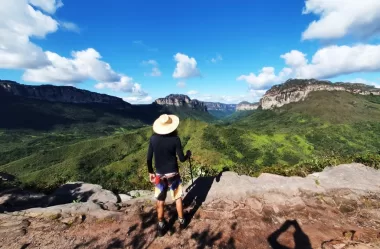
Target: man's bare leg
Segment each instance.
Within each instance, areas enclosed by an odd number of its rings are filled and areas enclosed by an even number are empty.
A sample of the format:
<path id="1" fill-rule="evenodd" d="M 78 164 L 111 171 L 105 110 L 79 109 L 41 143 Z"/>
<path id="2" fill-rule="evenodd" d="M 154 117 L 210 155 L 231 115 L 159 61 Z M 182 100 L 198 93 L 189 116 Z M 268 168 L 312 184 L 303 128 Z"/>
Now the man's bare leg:
<path id="1" fill-rule="evenodd" d="M 179 219 L 183 219 L 184 218 L 183 213 L 183 207 L 182 198 L 180 198 L 176 200 L 176 206 L 178 217 Z"/>
<path id="2" fill-rule="evenodd" d="M 165 202 L 163 201 L 157 201 L 157 211 L 158 221 L 161 222 L 163 221 L 164 215 L 164 206 Z"/>
<path id="3" fill-rule="evenodd" d="M 186 222 L 183 212 L 183 203 L 182 198 L 180 198 L 176 200 L 176 205 L 178 216 L 178 220 L 180 224 L 180 229 L 185 229 L 187 225 Z"/>

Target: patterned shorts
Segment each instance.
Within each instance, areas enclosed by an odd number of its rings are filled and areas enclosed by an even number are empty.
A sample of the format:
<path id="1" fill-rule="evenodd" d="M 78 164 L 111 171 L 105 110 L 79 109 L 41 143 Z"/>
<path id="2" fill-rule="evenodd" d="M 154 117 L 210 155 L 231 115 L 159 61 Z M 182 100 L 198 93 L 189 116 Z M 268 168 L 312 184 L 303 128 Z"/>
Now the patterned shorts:
<path id="1" fill-rule="evenodd" d="M 176 200 L 182 197 L 183 197 L 182 181 L 179 174 L 176 174 L 175 176 L 169 177 L 157 175 L 160 178 L 157 184 L 155 184 L 155 198 L 160 201 L 165 201 L 166 199 L 168 190 L 170 190 L 170 195 L 171 193 L 172 200 Z"/>

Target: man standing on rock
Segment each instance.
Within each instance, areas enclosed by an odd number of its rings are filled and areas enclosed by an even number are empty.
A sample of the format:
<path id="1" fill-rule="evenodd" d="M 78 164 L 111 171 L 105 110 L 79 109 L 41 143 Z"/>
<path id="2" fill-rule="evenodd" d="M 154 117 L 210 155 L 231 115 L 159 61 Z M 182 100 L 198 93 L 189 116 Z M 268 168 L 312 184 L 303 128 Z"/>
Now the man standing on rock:
<path id="1" fill-rule="evenodd" d="M 182 200 L 183 194 L 182 185 L 182 181 L 180 177 L 178 164 L 176 155 L 178 155 L 180 161 L 184 162 L 191 156 L 191 152 L 187 150 L 186 157 L 183 152 L 180 138 L 178 136 L 177 130 L 179 123 L 179 118 L 174 115 L 163 114 L 153 123 L 153 130 L 155 133 L 150 139 L 147 157 L 147 161 L 150 181 L 155 184 L 155 197 L 157 200 L 158 228 L 158 236 L 163 236 L 166 229 L 166 224 L 164 220 L 164 206 L 168 190 L 170 189 L 172 199 L 175 200 L 180 226 L 181 229 L 185 228 L 186 224 L 183 214 L 183 209 Z M 156 174 L 154 171 L 152 165 L 153 154 L 155 159 Z"/>

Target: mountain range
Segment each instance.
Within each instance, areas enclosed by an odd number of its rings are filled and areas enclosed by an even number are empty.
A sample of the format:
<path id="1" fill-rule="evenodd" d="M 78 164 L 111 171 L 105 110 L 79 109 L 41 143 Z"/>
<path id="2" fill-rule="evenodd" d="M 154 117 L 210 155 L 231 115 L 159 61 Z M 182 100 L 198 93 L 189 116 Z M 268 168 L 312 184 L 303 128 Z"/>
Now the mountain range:
<path id="1" fill-rule="evenodd" d="M 210 113 L 225 108 L 232 111 L 233 106 L 216 103 L 206 103 L 191 99 L 184 95 L 172 95 L 159 99 L 148 105 L 131 105 L 118 98 L 85 91 L 71 87 L 41 86 L 27 86 L 7 81 L 0 82 L 0 163 L 0 171 L 16 176 L 25 186 L 48 190 L 68 181 L 83 181 L 101 184 L 106 188 L 117 191 L 149 188 L 150 184 L 147 178 L 146 159 L 147 143 L 152 133 L 151 125 L 160 114 L 169 112 L 180 116 L 181 122 L 179 132 L 184 149 L 193 151 L 193 173 L 214 175 L 225 167 L 240 174 L 255 175 L 261 172 L 268 172 L 286 175 L 302 175 L 323 169 L 326 165 L 356 161 L 377 165 L 380 161 L 380 155 L 377 154 L 380 147 L 380 90 L 366 85 L 323 82 L 314 80 L 290 80 L 267 91 L 255 110 L 234 112 L 226 118 L 218 120 Z M 187 165 L 179 164 L 185 181 L 190 179 Z M 218 110 L 208 110 L 208 106 L 214 108 Z M 249 103 L 241 103 L 250 107 Z"/>
<path id="2" fill-rule="evenodd" d="M 274 86 L 265 93 L 258 103 L 250 103 L 245 101 L 238 104 L 226 104 L 218 102 L 204 102 L 194 99 L 190 99 L 187 95 L 177 94 L 171 94 L 163 98 L 156 99 L 154 103 L 163 106 L 186 107 L 203 112 L 212 111 L 234 112 L 235 111 L 263 109 L 271 109 L 295 102 L 303 101 L 308 96 L 310 92 L 321 91 L 344 91 L 364 95 L 380 95 L 380 89 L 368 85 L 356 83 L 333 83 L 329 81 L 320 81 L 313 79 L 306 80 L 290 79 L 282 84 Z M 23 85 L 13 81 L 0 80 L 0 95 L 11 96 L 18 96 L 55 102 L 82 104 L 96 103 L 107 104 L 117 107 L 126 108 L 130 108 L 132 105 L 124 101 L 120 98 L 104 94 L 95 93 L 69 86 L 59 86 L 47 85 L 35 86 Z"/>

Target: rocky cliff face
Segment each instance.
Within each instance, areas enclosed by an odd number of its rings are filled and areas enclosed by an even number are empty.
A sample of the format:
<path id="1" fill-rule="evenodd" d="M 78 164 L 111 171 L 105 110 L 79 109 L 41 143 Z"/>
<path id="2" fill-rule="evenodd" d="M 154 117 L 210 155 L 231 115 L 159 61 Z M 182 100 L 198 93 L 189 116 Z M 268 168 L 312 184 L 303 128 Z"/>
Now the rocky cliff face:
<path id="1" fill-rule="evenodd" d="M 124 107 L 130 106 L 130 104 L 124 101 L 120 98 L 115 97 L 103 94 L 96 93 L 68 86 L 59 86 L 47 85 L 35 86 L 23 85 L 16 82 L 10 81 L 6 81 L 0 80 L 0 96 L 2 95 L 17 96 L 55 102 L 60 102 L 81 104 L 86 103 L 96 103 L 109 104 Z"/>
<path id="2" fill-rule="evenodd" d="M 237 105 L 235 104 L 227 104 L 216 102 L 204 102 L 206 106 L 209 111 L 235 111 Z"/>
<path id="3" fill-rule="evenodd" d="M 380 89 L 375 88 L 375 87 L 363 84 L 343 83 L 333 83 L 329 81 L 320 81 L 313 79 L 308 80 L 304 80 L 290 79 L 283 84 L 274 86 L 269 90 L 266 93 L 260 101 L 260 106 L 264 109 L 272 109 L 276 107 L 280 107 L 287 104 L 291 103 L 305 100 L 309 93 L 315 91 L 343 91 L 350 92 L 355 94 L 368 95 L 372 94 L 375 95 L 380 95 Z"/>
<path id="4" fill-rule="evenodd" d="M 241 111 L 254 110 L 258 109 L 259 105 L 259 103 L 252 103 L 246 102 L 242 102 L 238 104 L 236 108 L 236 111 Z"/>
<path id="5" fill-rule="evenodd" d="M 187 95 L 177 94 L 172 94 L 170 95 L 169 95 L 164 98 L 160 98 L 155 101 L 156 104 L 168 106 L 184 107 L 188 107 L 194 109 L 202 111 L 207 112 L 207 107 L 204 102 L 196 100 L 197 99 L 191 100 Z"/>

